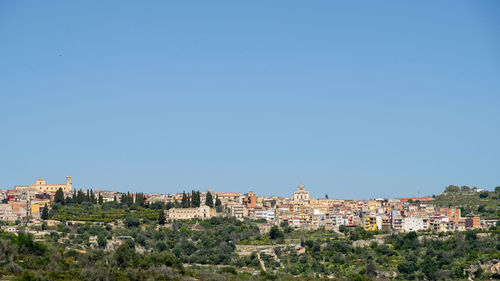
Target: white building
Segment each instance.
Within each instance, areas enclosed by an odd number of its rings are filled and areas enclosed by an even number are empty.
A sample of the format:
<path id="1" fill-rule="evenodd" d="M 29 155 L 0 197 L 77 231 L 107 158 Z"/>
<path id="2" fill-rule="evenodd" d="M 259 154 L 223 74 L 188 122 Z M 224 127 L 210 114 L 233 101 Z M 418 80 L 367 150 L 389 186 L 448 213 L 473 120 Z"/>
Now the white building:
<path id="1" fill-rule="evenodd" d="M 348 223 L 348 219 L 343 217 L 339 215 L 330 215 L 330 219 L 333 226 L 347 225 Z"/>
<path id="2" fill-rule="evenodd" d="M 269 209 L 265 210 L 255 210 L 254 212 L 255 218 L 263 218 L 267 220 L 274 220 L 275 218 L 275 210 L 273 209 Z"/>
<path id="3" fill-rule="evenodd" d="M 420 217 L 405 217 L 403 220 L 403 231 L 406 232 L 423 230 L 425 229 L 424 224 L 424 220 Z"/>
<path id="4" fill-rule="evenodd" d="M 376 218 L 377 229 L 380 230 L 382 230 L 382 216 L 378 215 L 374 218 Z"/>

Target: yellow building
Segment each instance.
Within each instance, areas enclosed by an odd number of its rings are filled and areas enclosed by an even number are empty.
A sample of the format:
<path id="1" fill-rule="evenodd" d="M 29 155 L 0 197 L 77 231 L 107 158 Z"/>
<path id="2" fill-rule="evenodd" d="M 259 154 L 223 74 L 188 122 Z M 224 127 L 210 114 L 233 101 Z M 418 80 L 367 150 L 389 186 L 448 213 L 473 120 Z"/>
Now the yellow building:
<path id="1" fill-rule="evenodd" d="M 44 179 L 37 179 L 35 183 L 27 186 L 15 186 L 16 191 L 17 190 L 25 190 L 29 189 L 33 190 L 37 190 L 41 192 L 55 192 L 60 188 L 65 192 L 71 192 L 72 188 L 72 181 L 71 176 L 67 176 L 66 179 L 66 183 L 64 184 L 46 184 Z"/>
<path id="2" fill-rule="evenodd" d="M 42 208 L 47 204 L 47 206 L 50 206 L 50 200 L 41 200 L 34 202 L 33 200 L 30 204 L 31 209 L 31 213 L 33 214 L 41 212 Z"/>
<path id="3" fill-rule="evenodd" d="M 241 195 L 241 193 L 239 192 L 219 192 L 215 193 L 211 191 L 210 191 L 212 194 L 214 198 L 214 202 L 216 195 L 221 201 L 225 202 L 230 201 L 238 201 L 238 200 Z"/>
<path id="4" fill-rule="evenodd" d="M 364 229 L 368 231 L 374 231 L 378 229 L 377 225 L 377 221 L 376 217 L 372 216 L 364 216 L 363 222 L 364 226 Z"/>

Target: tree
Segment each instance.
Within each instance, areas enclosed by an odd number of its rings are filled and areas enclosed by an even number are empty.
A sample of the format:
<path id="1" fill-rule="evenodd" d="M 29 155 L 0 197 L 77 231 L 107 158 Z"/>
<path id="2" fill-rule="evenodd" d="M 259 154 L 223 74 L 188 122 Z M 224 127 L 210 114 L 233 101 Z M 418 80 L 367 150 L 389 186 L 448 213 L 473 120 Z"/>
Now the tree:
<path id="1" fill-rule="evenodd" d="M 480 205 L 478 208 L 478 212 L 481 213 L 485 212 L 486 210 L 485 206 L 484 205 Z"/>
<path id="2" fill-rule="evenodd" d="M 145 206 L 146 202 L 146 198 L 144 194 L 145 193 L 136 193 L 136 198 L 135 203 L 140 206 Z"/>
<path id="3" fill-rule="evenodd" d="M 103 198 L 101 194 L 102 193 L 99 193 L 99 197 L 98 201 L 99 205 L 102 205 L 103 203 Z"/>
<path id="4" fill-rule="evenodd" d="M 219 213 L 223 211 L 223 207 L 221 201 L 218 197 L 217 195 L 215 202 L 215 204 L 216 212 L 220 212 Z"/>
<path id="5" fill-rule="evenodd" d="M 185 192 L 183 190 L 183 193 L 181 201 L 181 207 L 184 208 L 188 208 L 189 206 L 189 204 L 187 196 Z"/>
<path id="6" fill-rule="evenodd" d="M 56 192 L 54 198 L 54 203 L 58 203 L 63 204 L 65 203 L 64 194 L 62 188 L 59 188 Z"/>
<path id="7" fill-rule="evenodd" d="M 41 215 L 41 219 L 43 220 L 47 220 L 48 218 L 48 207 L 46 203 L 45 204 L 42 211 Z"/>
<path id="8" fill-rule="evenodd" d="M 288 221 L 284 220 L 286 221 L 282 221 L 280 225 L 283 230 L 285 233 L 289 233 L 293 230 L 289 225 Z"/>
<path id="9" fill-rule="evenodd" d="M 486 190 L 485 192 L 481 192 L 479 195 L 480 198 L 484 198 L 483 199 L 488 197 L 488 193 Z"/>
<path id="10" fill-rule="evenodd" d="M 138 227 L 140 224 L 140 220 L 138 218 L 134 217 L 131 217 L 129 216 L 125 218 L 124 223 L 127 227 Z"/>
<path id="11" fill-rule="evenodd" d="M 198 192 L 193 190 L 192 189 L 191 203 L 192 207 L 196 208 L 199 207 L 200 207 L 200 195 L 198 190 Z"/>
<path id="12" fill-rule="evenodd" d="M 89 201 L 94 204 L 97 204 L 97 198 L 95 197 L 95 193 L 94 195 L 92 188 L 90 191 Z"/>
<path id="13" fill-rule="evenodd" d="M 373 262 L 369 262 L 371 263 L 367 264 L 366 269 L 366 274 L 369 276 L 375 276 L 377 275 L 377 271 L 376 271 L 377 269 L 374 263 Z"/>
<path id="14" fill-rule="evenodd" d="M 461 189 L 462 192 L 470 192 L 471 190 L 472 189 L 468 186 L 462 186 Z"/>
<path id="15" fill-rule="evenodd" d="M 99 248 L 106 248 L 107 243 L 107 239 L 105 235 L 103 233 L 99 233 L 98 236 L 98 242 L 97 240 Z"/>
<path id="16" fill-rule="evenodd" d="M 133 240 L 129 239 L 123 242 L 116 250 L 114 254 L 115 263 L 120 267 L 124 268 L 128 266 L 129 266 L 130 262 L 135 259 L 136 255 L 137 255 L 135 251 L 135 244 Z"/>
<path id="17" fill-rule="evenodd" d="M 161 209 L 158 217 L 158 222 L 160 225 L 164 225 L 166 221 L 165 214 L 163 209 Z"/>
<path id="18" fill-rule="evenodd" d="M 284 234 L 283 233 L 277 226 L 272 226 L 269 232 L 269 235 L 270 239 L 275 240 L 277 239 L 284 238 Z"/>
<path id="19" fill-rule="evenodd" d="M 206 200 L 205 204 L 210 207 L 213 207 L 214 206 L 213 197 L 211 193 L 209 192 L 207 192 L 206 196 Z"/>
<path id="20" fill-rule="evenodd" d="M 76 202 L 79 204 L 83 203 L 85 200 L 85 196 L 82 190 L 79 190 L 77 193 L 76 198 Z"/>
<path id="21" fill-rule="evenodd" d="M 328 199 L 329 199 L 328 194 L 325 194 L 325 198 Z"/>
<path id="22" fill-rule="evenodd" d="M 130 206 L 134 204 L 134 197 L 131 193 L 130 195 L 130 192 L 127 192 L 125 200 L 129 206 Z"/>
<path id="23" fill-rule="evenodd" d="M 349 231 L 348 227 L 344 225 L 340 225 L 339 227 L 339 231 L 345 234 Z"/>
<path id="24" fill-rule="evenodd" d="M 448 185 L 450 186 L 446 187 L 445 192 L 456 192 L 460 191 L 460 188 L 458 186 L 452 185 Z"/>
<path id="25" fill-rule="evenodd" d="M 495 191 L 496 193 L 500 193 L 500 186 L 496 186 L 498 187 L 495 187 Z"/>

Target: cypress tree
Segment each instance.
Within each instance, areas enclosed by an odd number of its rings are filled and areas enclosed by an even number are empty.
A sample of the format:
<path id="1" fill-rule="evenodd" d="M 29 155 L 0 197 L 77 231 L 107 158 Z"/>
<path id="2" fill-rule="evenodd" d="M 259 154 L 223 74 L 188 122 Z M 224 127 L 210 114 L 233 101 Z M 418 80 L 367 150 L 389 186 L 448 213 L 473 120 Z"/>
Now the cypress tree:
<path id="1" fill-rule="evenodd" d="M 59 203 L 64 204 L 65 202 L 64 198 L 64 194 L 62 190 L 62 188 L 59 188 L 56 192 L 54 198 L 54 203 Z"/>
<path id="2" fill-rule="evenodd" d="M 165 215 L 164 213 L 164 209 L 160 209 L 160 212 L 158 218 L 158 222 L 160 225 L 164 225 L 166 221 Z"/>
<path id="3" fill-rule="evenodd" d="M 210 207 L 213 207 L 214 203 L 213 201 L 213 197 L 211 193 L 209 192 L 207 192 L 206 196 L 206 200 L 205 204 Z"/>
<path id="4" fill-rule="evenodd" d="M 200 207 L 200 196 L 199 191 L 197 192 L 193 190 L 192 193 L 192 207 L 196 208 Z"/>
<path id="5" fill-rule="evenodd" d="M 181 203 L 181 207 L 183 208 L 187 208 L 189 206 L 188 203 L 186 194 L 183 190 L 183 193 Z"/>
<path id="6" fill-rule="evenodd" d="M 102 205 L 103 203 L 103 198 L 101 194 L 102 193 L 99 193 L 99 197 L 98 201 L 99 205 Z"/>
<path id="7" fill-rule="evenodd" d="M 85 196 L 83 191 L 81 190 L 79 190 L 77 194 L 77 203 L 80 204 L 84 202 Z"/>
<path id="8" fill-rule="evenodd" d="M 48 218 L 48 207 L 46 203 L 45 204 L 42 211 L 41 215 L 41 219 L 43 220 L 47 220 Z"/>

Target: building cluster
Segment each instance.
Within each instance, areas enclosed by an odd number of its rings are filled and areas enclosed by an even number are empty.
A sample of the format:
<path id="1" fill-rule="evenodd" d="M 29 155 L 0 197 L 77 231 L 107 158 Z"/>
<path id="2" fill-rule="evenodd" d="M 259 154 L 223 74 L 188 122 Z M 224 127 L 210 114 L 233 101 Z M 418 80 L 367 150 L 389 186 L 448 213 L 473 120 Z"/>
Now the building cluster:
<path id="1" fill-rule="evenodd" d="M 254 192 L 243 193 L 235 192 L 216 192 L 209 190 L 197 193 L 199 197 L 199 207 L 179 208 L 179 204 L 185 195 L 181 193 L 169 194 L 148 194 L 144 196 L 149 203 L 162 202 L 167 205 L 174 206 L 165 212 L 167 219 L 189 219 L 196 218 L 205 219 L 217 216 L 232 216 L 239 218 L 261 219 L 270 223 L 279 224 L 287 222 L 289 226 L 299 229 L 314 229 L 321 228 L 338 230 L 341 226 L 350 227 L 362 227 L 366 230 L 374 231 L 378 230 L 402 232 L 425 230 L 436 231 L 456 231 L 486 227 L 496 221 L 481 220 L 480 216 L 476 214 L 462 214 L 459 208 L 436 208 L 431 202 L 434 197 L 361 200 L 343 199 L 313 198 L 303 185 L 300 185 L 291 197 L 271 196 L 259 196 Z M 31 219 L 39 219 L 44 204 L 50 205 L 57 190 L 62 189 L 66 197 L 73 196 L 71 177 L 66 177 L 66 184 L 46 184 L 43 179 L 36 180 L 35 184 L 24 186 L 15 186 L 14 189 L 0 190 L 0 220 L 11 221 L 21 220 L 27 217 Z M 121 194 L 115 191 L 93 190 L 102 196 L 104 202 L 120 200 Z M 213 206 L 207 206 L 207 197 L 212 197 L 212 201 L 218 200 L 220 207 L 217 211 Z"/>
<path id="2" fill-rule="evenodd" d="M 69 197 L 73 196 L 72 181 L 71 175 L 66 177 L 66 182 L 62 184 L 47 184 L 44 179 L 37 179 L 34 184 L 26 185 L 18 185 L 11 189 L 0 189 L 0 221 L 13 222 L 27 220 L 40 220 L 42 211 L 45 206 L 50 207 L 54 200 L 57 190 L 61 189 L 64 193 L 65 197 Z M 114 200 L 115 196 L 120 196 L 120 192 L 100 190 L 94 190 L 94 193 L 101 194 L 104 202 Z"/>
<path id="3" fill-rule="evenodd" d="M 209 191 L 201 193 L 202 206 L 198 208 L 173 208 L 167 211 L 167 218 L 174 219 L 208 218 L 219 215 L 228 215 L 240 218 L 262 219 L 272 223 L 279 224 L 286 222 L 292 227 L 299 229 L 315 229 L 319 228 L 332 229 L 337 229 L 342 226 L 349 227 L 362 227 L 366 230 L 374 231 L 378 230 L 404 232 L 424 230 L 437 231 L 457 231 L 487 227 L 497 221 L 481 221 L 480 215 L 474 214 L 467 214 L 463 216 L 459 208 L 436 208 L 430 201 L 435 199 L 431 197 L 361 200 L 343 199 L 313 198 L 303 185 L 300 185 L 291 197 L 271 196 L 258 196 L 253 192 L 244 193 L 234 192 L 215 192 Z M 220 199 L 225 211 L 225 214 L 218 214 L 203 205 L 208 192 Z M 154 201 L 174 202 L 182 200 L 182 193 L 168 195 L 154 194 L 150 196 L 149 200 Z"/>
<path id="4" fill-rule="evenodd" d="M 60 188 L 66 192 L 70 192 L 72 187 L 71 177 L 67 176 L 65 184 L 46 184 L 44 179 L 37 179 L 35 183 L 36 184 L 15 186 L 13 189 L 0 190 L 0 220 L 13 222 L 22 220 L 27 218 L 40 219 L 41 213 L 45 205 L 49 206 L 53 200 L 56 191 Z"/>

